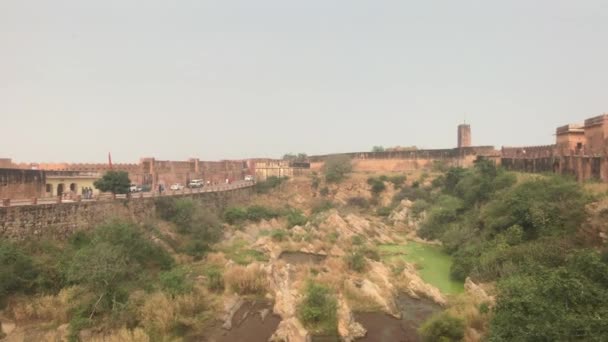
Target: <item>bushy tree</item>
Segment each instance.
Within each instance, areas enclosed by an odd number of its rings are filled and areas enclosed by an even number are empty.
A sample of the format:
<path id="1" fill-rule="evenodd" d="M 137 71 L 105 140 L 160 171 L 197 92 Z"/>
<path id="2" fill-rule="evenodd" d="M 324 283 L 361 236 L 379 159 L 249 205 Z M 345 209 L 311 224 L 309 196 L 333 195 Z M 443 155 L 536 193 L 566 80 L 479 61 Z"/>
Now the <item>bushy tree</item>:
<path id="1" fill-rule="evenodd" d="M 94 182 L 94 186 L 98 189 L 103 192 L 111 192 L 114 194 L 125 194 L 129 192 L 131 182 L 129 178 L 128 173 L 123 171 L 108 171 L 99 179 Z"/>
<path id="2" fill-rule="evenodd" d="M 304 325 L 315 333 L 326 334 L 332 334 L 336 332 L 337 328 L 337 301 L 334 294 L 328 287 L 311 281 L 306 286 L 304 298 L 298 306 L 298 317 Z"/>
<path id="3" fill-rule="evenodd" d="M 432 317 L 428 320 L 420 327 L 419 331 L 422 337 L 424 342 L 459 342 L 464 338 L 465 326 L 463 319 L 453 316 L 446 312 L 442 312 Z"/>
<path id="4" fill-rule="evenodd" d="M 351 160 L 348 156 L 344 155 L 337 155 L 328 158 L 325 162 L 323 169 L 325 175 L 326 181 L 332 183 L 336 183 L 342 181 L 352 170 Z"/>
<path id="5" fill-rule="evenodd" d="M 7 295 L 17 291 L 26 291 L 32 288 L 38 273 L 34 266 L 30 257 L 24 253 L 13 244 L 7 241 L 0 241 L 0 306 Z"/>
<path id="6" fill-rule="evenodd" d="M 595 251 L 580 251 L 569 257 L 566 266 L 542 270 L 533 274 L 510 277 L 502 281 L 499 286 L 500 292 L 491 325 L 490 341 L 608 341 L 608 270 L 608 266 Z"/>
<path id="7" fill-rule="evenodd" d="M 525 240 L 533 239 L 543 235 L 554 235 L 577 229 L 584 218 L 587 199 L 581 188 L 576 182 L 559 177 L 552 177 L 541 179 L 535 179 L 523 182 L 490 203 L 482 213 L 482 218 L 495 232 L 501 232 L 516 225 L 522 228 Z"/>
<path id="8" fill-rule="evenodd" d="M 385 150 L 386 149 L 382 146 L 373 146 L 372 151 L 373 152 L 384 152 Z"/>
<path id="9" fill-rule="evenodd" d="M 379 178 L 372 177 L 368 178 L 367 183 L 371 186 L 371 190 L 372 194 L 377 195 L 378 195 L 386 189 L 386 187 L 384 183 L 380 178 Z"/>

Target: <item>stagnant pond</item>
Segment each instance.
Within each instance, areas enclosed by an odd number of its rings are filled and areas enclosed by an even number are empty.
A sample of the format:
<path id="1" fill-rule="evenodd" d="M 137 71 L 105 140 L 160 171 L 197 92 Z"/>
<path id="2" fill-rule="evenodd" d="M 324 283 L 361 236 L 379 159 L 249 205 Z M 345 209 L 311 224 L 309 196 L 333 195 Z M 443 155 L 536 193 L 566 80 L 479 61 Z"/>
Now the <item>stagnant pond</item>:
<path id="1" fill-rule="evenodd" d="M 424 321 L 437 312 L 441 311 L 441 307 L 430 300 L 424 299 L 415 299 L 405 295 L 400 295 L 397 300 L 397 304 L 403 318 L 398 319 L 384 313 L 378 312 L 355 313 L 355 319 L 368 331 L 364 338 L 357 339 L 357 342 L 416 342 L 421 340 L 417 331 Z"/>
<path id="2" fill-rule="evenodd" d="M 379 249 L 383 257 L 386 261 L 392 258 L 401 258 L 406 261 L 416 264 L 421 278 L 426 282 L 436 287 L 444 294 L 455 294 L 463 292 L 464 286 L 462 282 L 456 281 L 450 278 L 450 270 L 452 263 L 452 257 L 442 251 L 440 246 L 431 245 L 410 241 L 405 244 L 397 245 L 380 245 Z"/>
<path id="3" fill-rule="evenodd" d="M 293 265 L 308 264 L 318 264 L 325 260 L 327 256 L 317 254 L 309 253 L 294 251 L 285 251 L 280 254 L 279 259 L 283 260 Z"/>
<path id="4" fill-rule="evenodd" d="M 232 318 L 232 328 L 229 330 L 224 330 L 221 326 L 221 322 L 211 330 L 213 331 L 202 341 L 215 342 L 264 342 L 268 341 L 280 323 L 280 317 L 272 313 L 272 304 L 264 301 L 250 301 L 243 304 L 236 312 Z"/>

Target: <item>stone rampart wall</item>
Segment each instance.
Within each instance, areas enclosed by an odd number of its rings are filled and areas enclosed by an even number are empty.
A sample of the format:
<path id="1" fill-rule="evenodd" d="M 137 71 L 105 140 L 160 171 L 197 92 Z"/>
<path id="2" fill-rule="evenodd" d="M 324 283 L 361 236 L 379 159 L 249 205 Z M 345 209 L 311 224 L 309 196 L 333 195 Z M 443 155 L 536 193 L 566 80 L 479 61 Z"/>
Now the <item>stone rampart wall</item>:
<path id="1" fill-rule="evenodd" d="M 104 222 L 115 218 L 128 220 L 138 223 L 143 223 L 147 220 L 156 217 L 156 203 L 159 197 L 153 197 L 91 202 L 78 202 L 42 205 L 0 207 L 0 238 L 20 240 L 32 238 L 49 237 L 60 239 L 64 239 L 76 231 L 90 229 Z M 220 211 L 233 204 L 243 203 L 249 199 L 252 193 L 253 189 L 249 187 L 216 192 L 210 192 L 170 196 L 172 198 L 189 197 L 199 201 L 208 208 Z"/>

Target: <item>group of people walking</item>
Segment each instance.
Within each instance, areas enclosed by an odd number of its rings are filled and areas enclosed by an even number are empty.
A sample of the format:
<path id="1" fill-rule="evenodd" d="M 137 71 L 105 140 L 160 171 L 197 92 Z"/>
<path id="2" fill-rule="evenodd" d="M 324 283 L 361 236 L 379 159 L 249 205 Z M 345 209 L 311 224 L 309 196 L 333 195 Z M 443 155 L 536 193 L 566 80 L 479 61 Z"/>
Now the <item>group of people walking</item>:
<path id="1" fill-rule="evenodd" d="M 82 195 L 83 199 L 92 199 L 93 197 L 93 189 L 89 187 L 86 187 L 82 188 Z"/>

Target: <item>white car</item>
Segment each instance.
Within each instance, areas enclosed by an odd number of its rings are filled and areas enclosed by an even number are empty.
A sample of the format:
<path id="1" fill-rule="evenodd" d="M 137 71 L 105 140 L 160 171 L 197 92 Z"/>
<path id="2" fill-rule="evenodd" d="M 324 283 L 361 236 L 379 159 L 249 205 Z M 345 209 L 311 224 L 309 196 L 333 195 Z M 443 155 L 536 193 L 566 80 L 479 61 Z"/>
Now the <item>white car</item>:
<path id="1" fill-rule="evenodd" d="M 253 181 L 254 179 L 255 178 L 251 175 L 246 175 L 244 178 L 245 181 Z"/>
<path id="2" fill-rule="evenodd" d="M 185 187 L 184 186 L 178 183 L 177 183 L 170 185 L 170 189 L 176 191 L 181 190 Z"/>
<path id="3" fill-rule="evenodd" d="M 199 188 L 203 187 L 204 183 L 205 182 L 201 179 L 194 179 L 196 180 L 191 180 L 188 185 L 189 188 Z"/>

